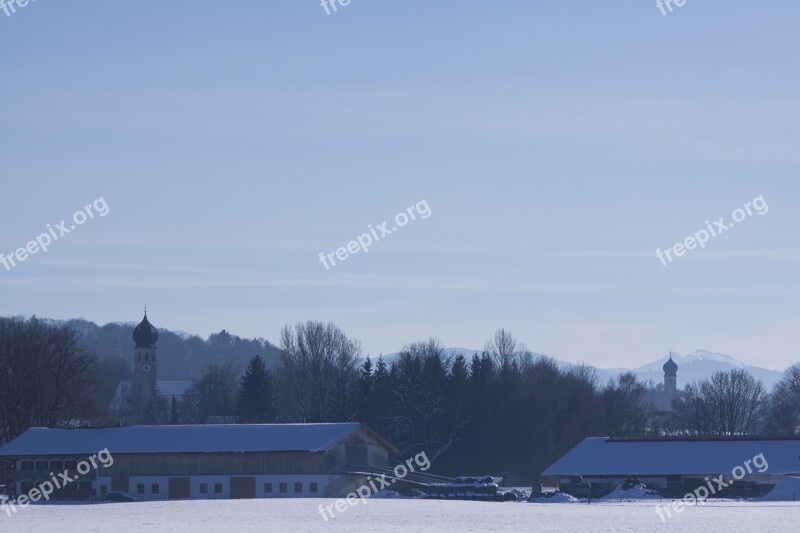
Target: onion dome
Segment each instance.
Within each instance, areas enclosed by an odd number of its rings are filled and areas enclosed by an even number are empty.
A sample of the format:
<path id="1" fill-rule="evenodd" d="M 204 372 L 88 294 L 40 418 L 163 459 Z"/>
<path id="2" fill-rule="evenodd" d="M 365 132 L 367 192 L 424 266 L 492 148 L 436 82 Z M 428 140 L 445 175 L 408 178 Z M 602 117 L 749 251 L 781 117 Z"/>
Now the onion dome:
<path id="1" fill-rule="evenodd" d="M 138 326 L 134 329 L 133 338 L 137 347 L 144 348 L 150 348 L 154 346 L 158 339 L 158 330 L 148 321 L 146 311 L 144 317 Z"/>
<path id="2" fill-rule="evenodd" d="M 669 359 L 662 367 L 663 368 L 665 377 L 676 377 L 677 373 L 678 365 L 672 360 L 671 353 Z"/>

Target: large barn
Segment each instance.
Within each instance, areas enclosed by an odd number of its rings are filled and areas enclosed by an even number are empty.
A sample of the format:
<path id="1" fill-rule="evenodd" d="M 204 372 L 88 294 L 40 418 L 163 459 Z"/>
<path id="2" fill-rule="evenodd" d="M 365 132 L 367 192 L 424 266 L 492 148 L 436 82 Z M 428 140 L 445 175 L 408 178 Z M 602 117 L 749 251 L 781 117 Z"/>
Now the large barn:
<path id="1" fill-rule="evenodd" d="M 634 478 L 666 494 L 681 495 L 707 483 L 707 479 L 722 477 L 722 481 L 730 486 L 727 494 L 741 496 L 759 496 L 768 491 L 786 477 L 800 475 L 800 438 L 790 437 L 626 438 L 591 437 L 585 439 L 542 473 L 543 481 L 563 486 L 574 482 L 591 483 L 593 495 L 603 495 L 625 481 Z"/>
<path id="2" fill-rule="evenodd" d="M 6 485 L 8 495 L 24 494 L 48 480 L 55 479 L 66 469 L 70 478 L 80 473 L 80 478 L 53 494 L 53 499 L 105 499 L 110 492 L 125 493 L 138 500 L 297 497 L 325 497 L 346 495 L 365 482 L 364 476 L 347 474 L 349 465 L 386 467 L 396 449 L 367 426 L 356 423 L 330 424 L 284 424 L 141 426 L 89 429 L 62 429 L 32 428 L 0 449 L 0 485 Z M 79 464 L 106 448 L 113 459 L 106 468 L 100 460 L 84 476 Z"/>

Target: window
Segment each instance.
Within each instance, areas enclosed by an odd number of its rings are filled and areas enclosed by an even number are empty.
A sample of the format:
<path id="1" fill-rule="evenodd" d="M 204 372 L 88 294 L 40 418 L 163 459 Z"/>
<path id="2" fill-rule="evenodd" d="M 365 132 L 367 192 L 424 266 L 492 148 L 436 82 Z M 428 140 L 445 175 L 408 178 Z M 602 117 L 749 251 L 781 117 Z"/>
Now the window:
<path id="1" fill-rule="evenodd" d="M 67 460 L 69 461 L 65 461 L 64 468 L 67 470 L 76 470 L 77 468 L 77 461 L 73 460 Z"/>
<path id="2" fill-rule="evenodd" d="M 302 493 L 303 489 L 303 486 L 301 482 L 295 482 L 294 485 L 294 492 L 297 493 Z"/>
<path id="3" fill-rule="evenodd" d="M 159 494 L 160 492 L 160 488 L 159 484 L 152 484 L 151 487 L 151 493 L 154 494 Z"/>
<path id="4" fill-rule="evenodd" d="M 282 493 L 287 493 L 288 491 L 288 487 L 287 483 L 283 482 L 282 481 L 279 485 L 279 492 Z"/>
<path id="5" fill-rule="evenodd" d="M 144 494 L 145 492 L 145 485 L 143 484 L 137 484 L 137 494 Z"/>
<path id="6" fill-rule="evenodd" d="M 202 494 L 207 494 L 208 492 L 208 484 L 206 483 L 201 483 L 200 485 L 199 492 Z"/>
<path id="7" fill-rule="evenodd" d="M 214 488 L 214 492 L 217 494 L 221 494 L 223 491 L 223 487 L 222 483 L 215 483 Z"/>
<path id="8" fill-rule="evenodd" d="M 21 464 L 21 470 L 24 471 L 32 471 L 34 465 L 33 461 L 22 461 Z"/>
<path id="9" fill-rule="evenodd" d="M 32 482 L 26 481 L 20 483 L 20 488 L 22 493 L 28 493 L 32 489 L 34 485 Z"/>
<path id="10" fill-rule="evenodd" d="M 54 472 L 58 472 L 63 470 L 63 462 L 59 460 L 54 460 L 50 462 L 50 470 Z"/>
<path id="11" fill-rule="evenodd" d="M 317 493 L 318 491 L 318 486 L 317 482 L 311 482 L 309 485 L 309 491 L 312 493 Z"/>
<path id="12" fill-rule="evenodd" d="M 93 483 L 90 481 L 81 481 L 79 484 L 79 491 L 85 493 L 89 493 L 93 492 Z"/>
<path id="13" fill-rule="evenodd" d="M 49 464 L 47 460 L 37 460 L 35 464 L 35 469 L 41 471 L 45 471 L 49 470 L 48 465 L 49 467 Z"/>
<path id="14" fill-rule="evenodd" d="M 272 493 L 273 489 L 273 487 L 272 483 L 264 483 L 264 493 Z"/>

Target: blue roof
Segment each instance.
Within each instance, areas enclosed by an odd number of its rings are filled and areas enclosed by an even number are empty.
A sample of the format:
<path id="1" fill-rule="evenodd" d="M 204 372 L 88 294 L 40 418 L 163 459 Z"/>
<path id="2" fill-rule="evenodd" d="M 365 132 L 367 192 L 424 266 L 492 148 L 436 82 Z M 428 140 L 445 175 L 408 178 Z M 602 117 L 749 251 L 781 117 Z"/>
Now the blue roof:
<path id="1" fill-rule="evenodd" d="M 604 437 L 593 437 L 585 439 L 543 472 L 542 476 L 562 476 L 573 475 L 596 476 L 689 475 L 729 474 L 734 468 L 762 453 L 769 467 L 765 472 L 758 472 L 754 467 L 752 472 L 777 475 L 800 474 L 800 438 L 756 438 L 648 439 L 612 439 Z"/>
<path id="2" fill-rule="evenodd" d="M 111 454 L 140 453 L 200 453 L 235 452 L 324 451 L 361 426 L 357 423 L 335 423 L 331 424 L 258 424 L 138 426 L 91 429 L 65 429 L 31 428 L 0 449 L 0 456 L 57 455 L 89 455 L 108 448 Z"/>

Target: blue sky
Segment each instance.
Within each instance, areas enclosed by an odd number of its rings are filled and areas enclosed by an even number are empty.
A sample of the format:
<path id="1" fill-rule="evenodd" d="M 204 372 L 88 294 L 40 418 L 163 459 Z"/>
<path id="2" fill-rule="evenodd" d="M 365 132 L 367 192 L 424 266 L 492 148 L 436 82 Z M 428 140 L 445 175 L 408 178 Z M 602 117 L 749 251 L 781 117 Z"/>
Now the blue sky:
<path id="1" fill-rule="evenodd" d="M 604 367 L 637 366 L 673 350 L 686 353 L 700 347 L 776 369 L 797 362 L 798 307 L 800 116 L 796 2 L 689 1 L 664 17 L 652 1 L 520 1 L 486 2 L 357 0 L 329 16 L 315 0 L 111 2 L 37 0 L 8 18 L 0 11 L 0 83 L 0 251 L 7 255 L 100 196 L 108 203 L 109 216 L 95 218 L 7 272 L 0 266 L 0 314 L 82 317 L 98 322 L 138 320 L 145 301 L 155 325 L 207 335 L 221 329 L 276 341 L 283 325 L 307 319 L 333 321 L 372 354 L 394 352 L 406 343 L 437 335 L 445 345 L 480 348 L 498 327 L 507 327 L 533 351 Z M 762 194 L 770 212 L 752 217 L 665 267 L 655 258 L 655 248 L 667 248 Z M 432 212 L 327 271 L 318 259 L 424 198 Z"/>

